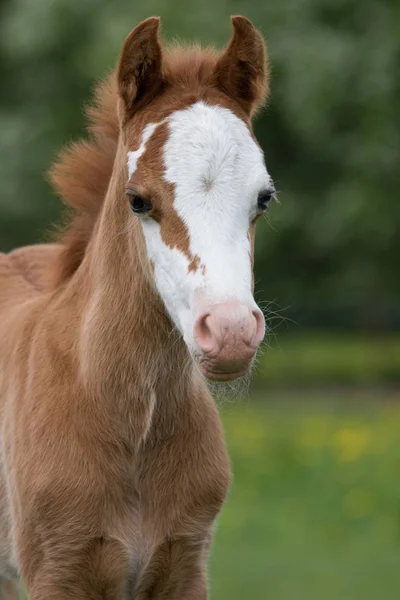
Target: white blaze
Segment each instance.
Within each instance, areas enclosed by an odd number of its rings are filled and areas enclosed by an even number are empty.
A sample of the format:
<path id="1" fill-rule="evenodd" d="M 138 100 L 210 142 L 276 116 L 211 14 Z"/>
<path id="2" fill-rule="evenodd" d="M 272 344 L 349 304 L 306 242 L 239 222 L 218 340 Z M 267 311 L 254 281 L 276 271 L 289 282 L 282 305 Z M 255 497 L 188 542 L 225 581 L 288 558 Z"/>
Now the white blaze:
<path id="1" fill-rule="evenodd" d="M 169 135 L 164 147 L 165 180 L 174 185 L 175 193 L 174 208 L 188 230 L 191 257 L 199 257 L 197 272 L 189 271 L 190 260 L 176 248 L 167 247 L 161 238 L 160 225 L 150 218 L 142 218 L 142 225 L 149 257 L 154 262 L 154 272 L 157 288 L 174 322 L 183 335 L 189 347 L 193 348 L 193 325 L 197 309 L 197 299 L 199 294 L 214 303 L 232 299 L 254 304 L 251 289 L 252 274 L 248 233 L 251 221 L 257 215 L 257 196 L 260 191 L 269 187 L 271 181 L 265 166 L 262 153 L 244 122 L 228 109 L 199 102 L 187 108 L 173 113 L 165 120 L 169 126 Z M 128 163 L 130 177 L 136 168 L 138 158 L 144 153 L 146 143 L 159 124 L 150 124 L 144 129 L 142 143 L 137 151 L 128 153 Z"/>

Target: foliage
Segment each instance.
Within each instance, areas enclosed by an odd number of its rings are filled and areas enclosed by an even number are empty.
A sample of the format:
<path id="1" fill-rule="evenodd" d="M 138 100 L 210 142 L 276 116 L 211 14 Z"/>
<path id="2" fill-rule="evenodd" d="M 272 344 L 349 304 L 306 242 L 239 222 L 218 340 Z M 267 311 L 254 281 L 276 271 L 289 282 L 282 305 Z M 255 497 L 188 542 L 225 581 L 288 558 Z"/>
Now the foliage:
<path id="1" fill-rule="evenodd" d="M 149 0 L 140 4 L 125 0 L 11 0 L 3 0 L 0 9 L 0 129 L 1 157 L 0 244 L 2 249 L 38 240 L 58 215 L 60 207 L 42 178 L 59 146 L 81 134 L 83 126 L 82 105 L 88 100 L 93 80 L 112 67 L 127 31 L 141 19 L 152 14 L 162 15 L 165 37 L 176 36 L 223 44 L 229 36 L 229 14 L 242 13 L 252 18 L 267 38 L 272 68 L 272 95 L 268 111 L 260 117 L 255 128 L 266 153 L 268 167 L 280 191 L 281 204 L 273 207 L 269 219 L 274 228 L 263 222 L 259 232 L 257 247 L 257 280 L 261 298 L 276 299 L 299 323 L 354 326 L 385 327 L 399 322 L 400 279 L 397 275 L 397 257 L 400 253 L 400 213 L 399 192 L 400 116 L 397 105 L 400 92 L 400 4 L 395 0 L 282 0 L 278 3 L 255 0 L 232 0 L 224 2 L 185 0 Z"/>
<path id="2" fill-rule="evenodd" d="M 256 371 L 258 387 L 285 386 L 309 386 L 344 385 L 359 386 L 398 385 L 400 381 L 400 339 L 398 335 L 363 335 L 331 333 L 318 331 L 312 334 L 282 335 L 270 340 L 269 346 L 260 357 Z"/>

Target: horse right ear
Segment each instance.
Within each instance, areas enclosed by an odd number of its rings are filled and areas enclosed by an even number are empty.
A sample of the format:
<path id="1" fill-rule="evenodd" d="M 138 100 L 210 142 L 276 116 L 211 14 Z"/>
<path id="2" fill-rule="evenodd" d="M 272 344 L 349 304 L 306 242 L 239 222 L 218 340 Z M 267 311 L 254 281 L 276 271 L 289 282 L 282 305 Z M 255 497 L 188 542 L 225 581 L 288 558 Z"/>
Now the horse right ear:
<path id="1" fill-rule="evenodd" d="M 242 16 L 233 16 L 232 20 L 233 32 L 231 40 L 227 48 L 222 54 L 218 60 L 215 73 L 217 86 L 241 105 L 249 116 L 253 116 L 254 112 L 262 105 L 268 94 L 268 63 L 265 43 L 261 35 L 255 28 L 251 21 Z"/>
<path id="2" fill-rule="evenodd" d="M 130 113 L 151 100 L 159 91 L 163 84 L 162 67 L 162 52 L 158 35 L 160 20 L 157 16 L 147 19 L 138 25 L 128 36 L 124 44 L 119 63 L 117 73 L 119 93 L 124 103 L 126 111 Z"/>

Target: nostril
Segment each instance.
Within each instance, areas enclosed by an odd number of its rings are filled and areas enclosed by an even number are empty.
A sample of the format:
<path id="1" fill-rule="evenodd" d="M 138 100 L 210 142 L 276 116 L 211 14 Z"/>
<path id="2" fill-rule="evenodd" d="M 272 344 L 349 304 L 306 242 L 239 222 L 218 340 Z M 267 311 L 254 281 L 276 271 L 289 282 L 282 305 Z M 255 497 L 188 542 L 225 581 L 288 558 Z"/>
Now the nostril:
<path id="1" fill-rule="evenodd" d="M 194 334 L 194 338 L 196 343 L 200 349 L 205 353 L 209 353 L 213 349 L 215 344 L 213 336 L 211 329 L 209 325 L 210 314 L 208 313 L 199 317 L 195 325 Z"/>
<path id="2" fill-rule="evenodd" d="M 257 308 L 257 309 L 253 310 L 252 313 L 255 319 L 256 325 L 255 334 L 253 339 L 253 343 L 256 347 L 260 344 L 264 337 L 265 333 L 265 321 L 264 316 L 261 310 Z"/>

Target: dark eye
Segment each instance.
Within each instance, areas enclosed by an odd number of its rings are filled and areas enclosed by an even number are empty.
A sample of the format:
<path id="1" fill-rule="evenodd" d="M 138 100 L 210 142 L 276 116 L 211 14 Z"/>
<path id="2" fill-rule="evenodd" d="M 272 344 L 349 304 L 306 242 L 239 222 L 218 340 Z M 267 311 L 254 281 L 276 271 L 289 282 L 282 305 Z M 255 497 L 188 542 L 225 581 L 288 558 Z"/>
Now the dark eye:
<path id="1" fill-rule="evenodd" d="M 271 187 L 265 190 L 262 190 L 258 195 L 258 208 L 260 212 L 265 212 L 267 209 L 270 201 L 274 195 L 276 191 L 274 187 L 271 186 Z"/>
<path id="2" fill-rule="evenodd" d="M 130 205 L 133 212 L 137 214 L 145 214 L 149 212 L 152 208 L 151 203 L 146 199 L 134 192 L 127 189 L 126 193 L 129 198 Z"/>

